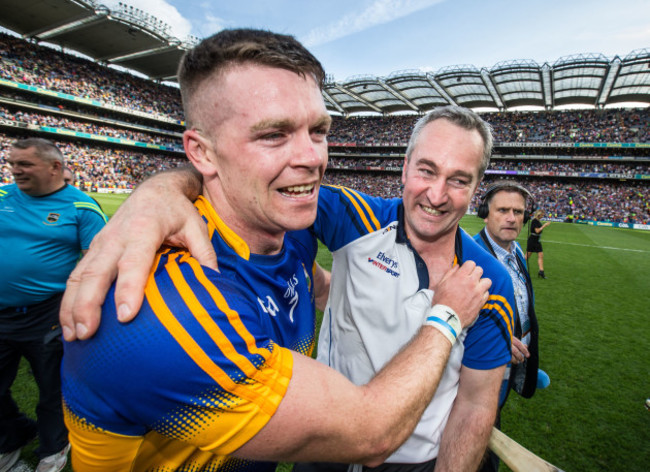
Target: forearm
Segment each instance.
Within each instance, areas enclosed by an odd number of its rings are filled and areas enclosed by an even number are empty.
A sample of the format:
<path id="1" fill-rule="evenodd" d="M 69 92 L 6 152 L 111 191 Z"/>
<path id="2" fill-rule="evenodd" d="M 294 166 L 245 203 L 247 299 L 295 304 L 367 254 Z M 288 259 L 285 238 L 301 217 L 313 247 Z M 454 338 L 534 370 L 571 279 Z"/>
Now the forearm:
<path id="1" fill-rule="evenodd" d="M 368 384 L 361 386 L 354 385 L 339 373 L 309 358 L 295 354 L 291 382 L 279 409 L 262 431 L 238 451 L 242 458 L 254 453 L 256 458 L 264 458 L 272 460 L 301 461 L 325 460 L 346 463 L 362 463 L 372 466 L 380 465 L 411 435 L 422 414 L 434 395 L 446 366 L 452 345 L 452 341 L 435 326 L 425 325 L 419 329 L 409 343 L 400 350 Z M 491 282 L 481 277 L 482 270 L 469 261 L 461 266 L 452 268 L 438 285 L 433 303 L 454 307 L 463 327 L 473 322 L 481 306 L 485 304 Z"/>
<path id="2" fill-rule="evenodd" d="M 473 472 L 477 470 L 488 444 L 490 434 L 495 421 L 495 411 L 485 408 L 478 409 L 458 407 L 455 404 L 444 431 L 436 464 L 435 472 Z"/>
<path id="3" fill-rule="evenodd" d="M 293 354 L 293 371 L 288 389 L 277 411 L 263 429 L 234 454 L 239 457 L 262 460 L 278 460 L 287 462 L 326 461 L 345 463 L 361 463 L 373 466 L 383 463 L 411 434 L 424 409 L 429 403 L 448 357 L 451 344 L 436 328 L 425 326 L 405 348 L 368 384 L 361 386 L 354 385 L 341 374 L 319 362 L 298 354 Z"/>
<path id="4" fill-rule="evenodd" d="M 135 189 L 137 193 L 140 187 L 156 187 L 161 192 L 167 192 L 170 190 L 179 191 L 187 198 L 193 201 L 198 197 L 202 190 L 202 176 L 192 165 L 188 165 L 155 174 L 144 181 Z"/>
<path id="5" fill-rule="evenodd" d="M 425 409 L 430 403 L 436 391 L 448 360 L 452 345 L 441 332 L 426 325 L 400 353 L 376 375 L 372 381 L 364 387 L 365 391 L 366 418 L 372 418 L 366 429 L 376 441 L 385 441 L 385 456 L 379 461 L 367 465 L 377 465 L 395 451 L 412 433 Z"/>
<path id="6" fill-rule="evenodd" d="M 505 368 L 503 366 L 498 368 L 485 371 L 462 367 L 460 379 L 459 390 L 443 433 L 435 470 L 437 472 L 472 472 L 476 471 L 485 452 L 496 416 L 499 391 Z"/>
<path id="7" fill-rule="evenodd" d="M 331 273 L 323 268 L 316 262 L 314 273 L 314 295 L 316 308 L 321 311 L 325 310 L 326 305 L 329 294 L 331 277 Z"/>
<path id="8" fill-rule="evenodd" d="M 368 384 L 356 387 L 340 374 L 321 364 L 307 366 L 297 359 L 288 393 L 269 424 L 255 439 L 240 450 L 241 458 L 259 454 L 256 458 L 297 462 L 324 460 L 345 463 L 360 463 L 372 466 L 380 465 L 410 436 L 436 389 L 450 351 L 450 343 L 440 332 L 429 326 L 423 328 L 407 346 Z M 270 456 L 266 455 L 265 447 L 276 442 L 279 437 L 284 438 L 280 447 L 273 450 Z M 291 425 L 301 417 L 300 431 L 295 430 Z M 310 393 L 305 395 L 302 388 L 308 388 Z M 308 411 L 299 411 L 311 404 Z M 319 373 L 322 368 L 328 371 Z"/>

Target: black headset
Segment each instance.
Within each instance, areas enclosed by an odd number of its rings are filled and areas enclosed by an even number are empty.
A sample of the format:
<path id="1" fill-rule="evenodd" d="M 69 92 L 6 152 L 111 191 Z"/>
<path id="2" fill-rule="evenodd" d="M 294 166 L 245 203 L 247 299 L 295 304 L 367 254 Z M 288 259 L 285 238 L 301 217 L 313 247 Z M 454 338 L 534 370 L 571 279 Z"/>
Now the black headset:
<path id="1" fill-rule="evenodd" d="M 529 190 L 522 186 L 513 182 L 503 181 L 492 184 L 488 187 L 480 202 L 477 212 L 477 216 L 482 219 L 488 218 L 489 210 L 489 205 L 488 201 L 491 194 L 501 190 L 513 190 L 518 192 L 525 196 L 527 207 L 530 202 L 532 210 L 530 211 L 527 208 L 524 212 L 524 216 L 523 223 L 526 224 L 530 219 L 531 213 L 535 208 L 534 198 Z"/>

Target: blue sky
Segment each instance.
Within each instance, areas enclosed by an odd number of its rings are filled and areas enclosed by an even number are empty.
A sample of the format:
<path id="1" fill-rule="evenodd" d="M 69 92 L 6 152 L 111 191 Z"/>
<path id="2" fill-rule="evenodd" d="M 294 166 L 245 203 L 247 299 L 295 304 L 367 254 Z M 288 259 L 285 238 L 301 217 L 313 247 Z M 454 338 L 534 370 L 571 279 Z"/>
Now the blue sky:
<path id="1" fill-rule="evenodd" d="M 650 48 L 650 1 L 644 0 L 315 0 L 121 0 L 126 3 L 153 15 L 170 25 L 175 36 L 181 39 L 191 35 L 203 38 L 224 28 L 241 27 L 262 28 L 296 36 L 321 60 L 327 72 L 340 82 L 354 75 L 386 76 L 393 72 L 408 69 L 435 71 L 448 66 L 470 64 L 479 67 L 490 67 L 502 61 L 525 59 L 551 63 L 564 56 L 588 53 L 602 53 L 609 57 L 617 55 L 623 57 L 635 49 Z M 117 0 L 98 0 L 109 7 L 117 4 Z"/>

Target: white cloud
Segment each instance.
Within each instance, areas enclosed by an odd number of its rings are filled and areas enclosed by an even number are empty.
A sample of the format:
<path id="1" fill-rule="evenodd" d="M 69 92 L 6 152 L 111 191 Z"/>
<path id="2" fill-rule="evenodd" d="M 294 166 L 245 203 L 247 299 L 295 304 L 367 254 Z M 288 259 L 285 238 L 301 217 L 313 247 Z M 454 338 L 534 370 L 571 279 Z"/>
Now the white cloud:
<path id="1" fill-rule="evenodd" d="M 445 0 L 374 0 L 362 11 L 350 12 L 336 22 L 313 30 L 305 37 L 301 39 L 305 46 L 310 47 L 320 45 L 356 33 L 363 31 L 374 26 L 384 24 L 429 7 Z"/>
<path id="2" fill-rule="evenodd" d="M 112 9 L 117 8 L 119 2 L 139 9 L 144 12 L 148 13 L 167 24 L 171 27 L 171 35 L 180 39 L 184 39 L 191 34 L 192 26 L 188 19 L 183 17 L 175 7 L 165 0 L 100 0 L 101 3 Z"/>
<path id="3" fill-rule="evenodd" d="M 206 11 L 204 20 L 200 24 L 197 28 L 198 32 L 201 37 L 207 37 L 218 32 L 227 27 L 230 23 L 223 19 L 212 14 Z"/>

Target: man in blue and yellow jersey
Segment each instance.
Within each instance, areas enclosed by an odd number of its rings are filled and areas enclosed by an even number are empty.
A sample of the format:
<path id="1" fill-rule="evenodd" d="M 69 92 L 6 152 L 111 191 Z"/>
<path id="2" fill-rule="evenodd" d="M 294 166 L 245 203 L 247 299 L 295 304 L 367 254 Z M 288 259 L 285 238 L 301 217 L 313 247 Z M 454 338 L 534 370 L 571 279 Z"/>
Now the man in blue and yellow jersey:
<path id="1" fill-rule="evenodd" d="M 383 471 L 458 470 L 475 470 L 485 449 L 495 416 L 500 380 L 510 356 L 514 299 L 512 285 L 505 269 L 457 226 L 489 162 L 492 139 L 489 126 L 472 111 L 458 107 L 443 107 L 429 113 L 416 124 L 407 151 L 403 173 L 403 199 L 386 200 L 341 187 L 323 187 L 320 192 L 317 218 L 311 229 L 332 252 L 334 261 L 330 292 L 319 341 L 318 360 L 338 370 L 357 385 L 367 383 L 415 334 L 424 318 L 446 329 L 454 346 L 435 395 L 409 439 L 379 467 Z M 468 260 L 480 265 L 493 283 L 487 303 L 483 305 L 477 322 L 465 330 L 454 330 L 442 309 L 430 307 L 432 295 L 438 291 L 448 269 Z M 190 213 L 177 204 L 184 199 L 180 196 L 167 200 L 168 218 L 181 226 L 177 219 Z M 310 463 L 296 466 L 299 471 L 347 470 L 345 465 Z M 148 193 L 141 193 L 129 206 L 152 193 L 154 201 L 165 197 L 153 185 L 145 184 Z M 191 193 L 191 185 L 184 190 Z"/>
<path id="2" fill-rule="evenodd" d="M 29 138 L 13 142 L 7 160 L 16 183 L 0 187 L 0 252 L 3 258 L 3 268 L 0 272 L 0 470 L 7 470 L 19 459 L 21 448 L 38 435 L 40 443 L 37 453 L 41 459 L 37 468 L 38 472 L 59 471 L 67 462 L 68 442 L 61 405 L 60 367 L 63 350 L 58 316 L 60 304 L 66 281 L 82 253 L 87 250 L 93 238 L 105 224 L 106 218 L 92 199 L 77 189 L 65 183 L 63 177 L 63 155 L 53 142 L 39 138 Z M 21 357 L 28 360 L 39 390 L 39 401 L 36 408 L 37 423 L 30 419 L 19 410 L 11 395 L 10 389 L 16 377 Z"/>
<path id="3" fill-rule="evenodd" d="M 422 317 L 410 343 L 365 385 L 356 385 L 341 374 L 309 357 L 314 345 L 315 300 L 328 292 L 328 280 L 315 263 L 316 236 L 308 229 L 315 221 L 320 184 L 327 162 L 327 133 L 331 122 L 320 93 L 325 74 L 319 62 L 292 37 L 257 30 L 223 30 L 186 53 L 180 65 L 179 76 L 187 126 L 184 136 L 185 153 L 204 181 L 193 208 L 218 255 L 218 266 L 202 265 L 185 250 L 164 248 L 157 253 L 154 269 L 142 283 L 144 300 L 135 319 L 126 325 L 117 322 L 134 314 L 130 304 L 115 297 L 114 285 L 102 307 L 102 322 L 93 338 L 75 341 L 71 325 L 65 324 L 66 345 L 62 372 L 66 420 L 70 433 L 73 468 L 77 471 L 147 470 L 274 471 L 276 461 L 328 460 L 338 462 L 380 464 L 409 436 L 435 392 L 456 338 L 450 329 Z M 446 270 L 428 307 L 445 313 L 446 320 L 458 331 L 471 324 L 488 298 L 489 282 L 474 263 L 468 262 Z M 104 296 L 102 291 L 74 292 L 81 280 L 73 276 L 69 283 L 75 297 L 88 304 Z M 111 232 L 99 233 L 100 243 L 114 237 Z M 93 328 L 76 332 L 86 339 Z"/>
<path id="4" fill-rule="evenodd" d="M 435 324 L 448 334 L 453 346 L 446 368 L 433 398 L 411 436 L 377 469 L 382 471 L 475 470 L 484 452 L 495 416 L 499 386 L 510 352 L 514 298 L 510 279 L 504 267 L 476 244 L 458 225 L 489 162 L 493 140 L 489 126 L 472 111 L 458 107 L 442 107 L 421 118 L 414 130 L 406 154 L 402 179 L 404 186 L 403 198 L 390 200 L 372 197 L 348 188 L 323 186 L 320 191 L 317 218 L 311 229 L 333 254 L 333 273 L 319 341 L 318 360 L 337 370 L 358 385 L 367 384 L 417 332 L 424 318 Z M 489 299 L 482 307 L 477 322 L 464 331 L 451 326 L 446 312 L 438 304 L 432 308 L 432 295 L 439 291 L 448 270 L 465 261 L 480 265 L 492 282 Z M 329 463 L 305 463 L 295 466 L 298 471 L 346 471 L 348 466 Z M 166 201 L 170 220 L 176 220 L 189 213 L 178 205 L 180 197 Z M 154 186 L 145 184 L 156 200 L 163 199 Z M 129 206 L 146 194 L 142 192 Z"/>

